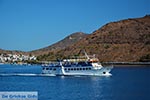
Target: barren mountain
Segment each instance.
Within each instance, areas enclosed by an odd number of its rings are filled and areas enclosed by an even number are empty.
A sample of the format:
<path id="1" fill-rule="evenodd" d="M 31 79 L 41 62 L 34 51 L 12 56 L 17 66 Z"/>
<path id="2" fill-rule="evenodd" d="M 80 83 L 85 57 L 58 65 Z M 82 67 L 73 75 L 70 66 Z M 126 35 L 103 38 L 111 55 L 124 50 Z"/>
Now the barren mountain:
<path id="1" fill-rule="evenodd" d="M 150 16 L 148 15 L 144 16 L 146 17 L 130 19 L 123 20 L 116 22 L 112 22 L 107 24 L 95 31 L 91 34 L 85 38 L 79 41 L 73 45 L 68 47 L 63 50 L 59 51 L 59 55 L 69 56 L 70 54 L 74 55 L 78 53 L 80 50 L 84 49 L 90 54 L 96 54 L 100 61 L 150 61 Z"/>

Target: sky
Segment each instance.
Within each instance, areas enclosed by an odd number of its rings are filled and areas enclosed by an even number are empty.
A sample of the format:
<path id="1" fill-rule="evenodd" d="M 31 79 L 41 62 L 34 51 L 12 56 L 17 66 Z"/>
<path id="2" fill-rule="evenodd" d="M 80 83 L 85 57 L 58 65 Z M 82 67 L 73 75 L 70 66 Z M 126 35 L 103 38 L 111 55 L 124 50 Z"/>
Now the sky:
<path id="1" fill-rule="evenodd" d="M 14 50 L 29 51 L 34 50 L 45 47 L 57 42 L 62 39 L 71 34 L 75 32 L 80 32 L 89 33 L 89 34 L 98 29 L 107 23 L 117 21 L 124 19 L 132 18 L 136 18 L 145 16 L 146 14 L 150 14 L 150 0 L 0 0 L 0 47 L 1 49 L 10 50 Z"/>

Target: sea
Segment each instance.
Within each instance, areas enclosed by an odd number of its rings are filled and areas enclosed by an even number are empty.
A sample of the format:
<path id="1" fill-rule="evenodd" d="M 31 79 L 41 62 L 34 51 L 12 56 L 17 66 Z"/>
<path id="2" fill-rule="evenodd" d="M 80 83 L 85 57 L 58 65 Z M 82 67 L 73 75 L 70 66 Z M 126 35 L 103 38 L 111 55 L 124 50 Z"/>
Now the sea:
<path id="1" fill-rule="evenodd" d="M 112 70 L 112 76 L 107 77 L 105 76 L 45 76 L 41 74 L 41 70 L 42 70 L 40 65 L 19 65 L 1 64 L 0 67 L 0 92 L 14 92 L 18 91 L 31 92 L 36 91 L 38 94 L 38 100 L 150 100 L 150 66 L 138 66 L 130 67 L 132 66 L 122 67 L 114 67 Z"/>

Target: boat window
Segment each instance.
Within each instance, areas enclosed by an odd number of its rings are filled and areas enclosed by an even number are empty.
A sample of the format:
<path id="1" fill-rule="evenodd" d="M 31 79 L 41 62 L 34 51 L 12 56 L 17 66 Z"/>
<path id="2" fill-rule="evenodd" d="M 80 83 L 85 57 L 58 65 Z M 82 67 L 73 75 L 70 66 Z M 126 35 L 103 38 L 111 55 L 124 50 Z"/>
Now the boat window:
<path id="1" fill-rule="evenodd" d="M 66 68 L 63 70 L 68 70 Z"/>
<path id="2" fill-rule="evenodd" d="M 82 70 L 82 68 L 79 69 Z"/>
<path id="3" fill-rule="evenodd" d="M 85 69 L 88 70 L 88 68 Z"/>
<path id="4" fill-rule="evenodd" d="M 52 68 L 49 69 L 52 70 Z"/>
<path id="5" fill-rule="evenodd" d="M 70 70 L 70 68 L 67 69 Z"/>
<path id="6" fill-rule="evenodd" d="M 91 70 L 91 68 L 88 69 Z"/>
<path id="7" fill-rule="evenodd" d="M 85 70 L 85 68 L 82 69 Z"/>
<path id="8" fill-rule="evenodd" d="M 49 68 L 46 68 L 47 71 Z"/>
<path id="9" fill-rule="evenodd" d="M 56 68 L 52 69 L 55 70 L 56 70 Z"/>
<path id="10" fill-rule="evenodd" d="M 43 66 L 43 71 L 45 69 Z"/>
<path id="11" fill-rule="evenodd" d="M 70 69 L 73 70 L 73 68 Z"/>
<path id="12" fill-rule="evenodd" d="M 73 69 L 76 70 L 76 68 Z"/>
<path id="13" fill-rule="evenodd" d="M 79 68 L 76 69 L 79 70 Z"/>

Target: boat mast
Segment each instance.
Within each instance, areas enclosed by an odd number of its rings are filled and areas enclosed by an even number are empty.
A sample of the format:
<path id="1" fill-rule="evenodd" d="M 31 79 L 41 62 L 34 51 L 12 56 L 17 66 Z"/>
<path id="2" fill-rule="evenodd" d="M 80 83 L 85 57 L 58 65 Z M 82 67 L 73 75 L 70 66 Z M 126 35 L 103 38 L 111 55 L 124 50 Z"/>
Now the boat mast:
<path id="1" fill-rule="evenodd" d="M 85 51 L 84 49 L 84 53 L 88 60 L 90 59 L 86 52 Z"/>

